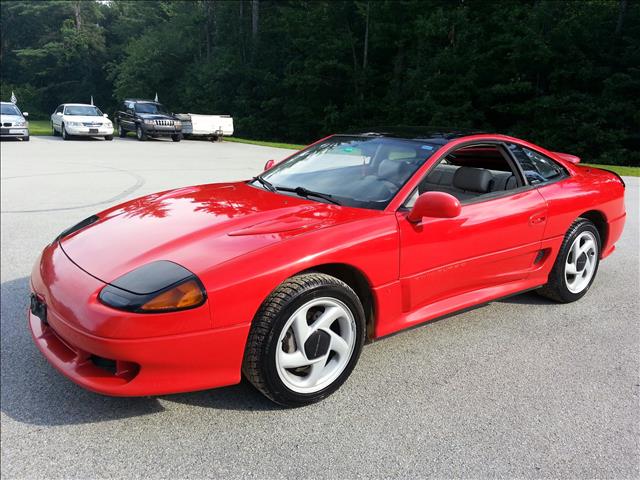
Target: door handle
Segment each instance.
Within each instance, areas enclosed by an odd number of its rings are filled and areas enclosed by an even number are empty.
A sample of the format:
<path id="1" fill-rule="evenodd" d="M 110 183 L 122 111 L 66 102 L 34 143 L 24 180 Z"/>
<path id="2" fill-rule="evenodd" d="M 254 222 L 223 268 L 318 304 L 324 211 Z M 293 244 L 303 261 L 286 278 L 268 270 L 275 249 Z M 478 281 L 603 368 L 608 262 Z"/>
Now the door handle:
<path id="1" fill-rule="evenodd" d="M 539 214 L 536 214 L 532 215 L 529 219 L 529 224 L 533 226 L 536 225 L 543 223 L 546 221 L 546 215 L 543 213 Z"/>

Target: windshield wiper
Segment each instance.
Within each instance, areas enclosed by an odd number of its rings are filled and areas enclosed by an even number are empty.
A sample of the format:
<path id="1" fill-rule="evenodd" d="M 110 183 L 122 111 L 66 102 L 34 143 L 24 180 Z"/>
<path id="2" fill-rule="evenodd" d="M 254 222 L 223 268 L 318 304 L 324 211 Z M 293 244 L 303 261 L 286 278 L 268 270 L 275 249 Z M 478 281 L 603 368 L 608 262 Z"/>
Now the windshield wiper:
<path id="1" fill-rule="evenodd" d="M 256 181 L 257 181 L 261 184 L 268 190 L 272 192 L 276 192 L 276 189 L 270 182 L 258 175 L 258 176 L 253 177 L 251 180 L 252 183 Z"/>
<path id="2" fill-rule="evenodd" d="M 274 190 L 295 193 L 299 196 L 304 197 L 309 197 L 311 196 L 323 199 L 337 205 L 341 205 L 341 203 L 336 200 L 332 198 L 332 195 L 319 192 L 312 191 L 300 186 L 293 188 L 276 186 Z"/>

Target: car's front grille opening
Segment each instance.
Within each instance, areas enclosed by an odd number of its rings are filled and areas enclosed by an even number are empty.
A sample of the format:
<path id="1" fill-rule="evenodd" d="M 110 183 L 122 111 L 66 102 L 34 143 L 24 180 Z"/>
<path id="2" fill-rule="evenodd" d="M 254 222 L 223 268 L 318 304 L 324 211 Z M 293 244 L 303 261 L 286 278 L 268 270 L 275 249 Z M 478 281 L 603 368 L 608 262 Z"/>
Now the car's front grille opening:
<path id="1" fill-rule="evenodd" d="M 138 364 L 131 362 L 109 359 L 95 355 L 91 355 L 90 358 L 91 363 L 97 367 L 115 376 L 129 380 L 133 379 L 138 374 L 140 367 Z"/>
<path id="2" fill-rule="evenodd" d="M 92 355 L 91 358 L 92 363 L 96 366 L 103 369 L 112 374 L 115 375 L 117 371 L 117 362 L 114 360 L 104 358 L 96 355 Z"/>

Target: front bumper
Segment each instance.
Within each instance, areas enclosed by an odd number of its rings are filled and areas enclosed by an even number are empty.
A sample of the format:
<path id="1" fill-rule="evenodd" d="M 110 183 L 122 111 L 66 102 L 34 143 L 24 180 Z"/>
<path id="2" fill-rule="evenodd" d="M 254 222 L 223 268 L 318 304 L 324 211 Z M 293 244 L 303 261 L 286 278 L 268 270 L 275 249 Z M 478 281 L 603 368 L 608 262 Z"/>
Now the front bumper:
<path id="1" fill-rule="evenodd" d="M 119 311 L 102 304 L 97 297 L 105 284 L 86 273 L 70 261 L 58 244 L 54 243 L 46 247 L 33 269 L 31 277 L 31 293 L 38 299 L 27 312 L 27 321 L 36 346 L 54 367 L 77 384 L 95 392 L 116 396 L 143 396 L 199 390 L 234 384 L 240 381 L 244 348 L 250 326 L 248 322 L 226 328 L 212 328 L 208 304 L 187 311 L 158 314 L 138 314 Z M 46 322 L 34 314 L 41 316 L 44 309 Z"/>
<path id="2" fill-rule="evenodd" d="M 70 135 L 77 136 L 108 136 L 113 135 L 114 131 L 113 126 L 109 127 L 88 127 L 84 126 L 80 127 L 72 126 L 65 124 L 65 128 L 66 132 Z"/>
<path id="3" fill-rule="evenodd" d="M 225 329 L 215 329 L 189 334 L 130 340 L 102 338 L 75 329 L 49 311 L 46 324 L 28 310 L 28 322 L 35 344 L 45 357 L 58 371 L 77 384 L 96 393 L 114 396 L 141 396 L 166 394 L 207 389 L 239 383 L 244 346 L 248 334 L 249 324 Z"/>
<path id="4" fill-rule="evenodd" d="M 28 128 L 24 127 L 2 127 L 0 130 L 0 137 L 15 138 L 23 138 L 29 136 L 29 132 Z"/>
<path id="5" fill-rule="evenodd" d="M 180 135 L 182 132 L 182 128 L 170 127 L 162 127 L 144 124 L 142 128 L 146 135 L 153 137 L 167 136 Z"/>

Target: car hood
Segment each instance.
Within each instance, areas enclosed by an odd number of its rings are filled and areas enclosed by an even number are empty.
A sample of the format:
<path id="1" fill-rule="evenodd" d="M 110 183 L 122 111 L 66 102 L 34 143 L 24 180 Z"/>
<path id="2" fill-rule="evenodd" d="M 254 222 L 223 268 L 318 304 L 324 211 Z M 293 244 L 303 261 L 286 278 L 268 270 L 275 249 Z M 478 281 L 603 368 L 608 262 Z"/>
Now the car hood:
<path id="1" fill-rule="evenodd" d="M 327 204 L 271 192 L 239 182 L 188 187 L 141 197 L 100 213 L 98 221 L 61 239 L 60 244 L 67 256 L 82 269 L 96 278 L 107 283 L 140 266 L 156 260 L 167 260 L 175 262 L 198 274 L 236 257 L 290 237 L 364 217 L 377 212 Z"/>
<path id="2" fill-rule="evenodd" d="M 20 121 L 24 121 L 24 117 L 17 115 L 0 115 L 0 123 L 9 122 L 13 123 L 16 122 Z"/>
<path id="3" fill-rule="evenodd" d="M 63 120 L 70 122 L 78 122 L 97 123 L 101 124 L 110 120 L 106 117 L 98 116 L 91 116 L 69 115 L 63 115 Z"/>

